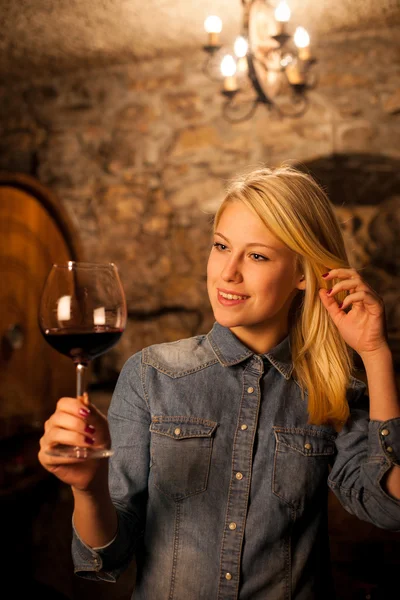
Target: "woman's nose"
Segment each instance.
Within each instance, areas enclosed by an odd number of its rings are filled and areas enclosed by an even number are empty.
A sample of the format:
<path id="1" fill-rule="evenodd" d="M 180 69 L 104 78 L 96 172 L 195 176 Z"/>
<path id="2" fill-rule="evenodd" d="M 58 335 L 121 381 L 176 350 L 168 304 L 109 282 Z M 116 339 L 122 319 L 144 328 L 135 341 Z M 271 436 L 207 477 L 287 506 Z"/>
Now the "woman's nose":
<path id="1" fill-rule="evenodd" d="M 237 260 L 233 259 L 228 261 L 223 268 L 221 276 L 224 281 L 233 281 L 237 282 L 242 280 L 242 276 L 239 264 Z"/>

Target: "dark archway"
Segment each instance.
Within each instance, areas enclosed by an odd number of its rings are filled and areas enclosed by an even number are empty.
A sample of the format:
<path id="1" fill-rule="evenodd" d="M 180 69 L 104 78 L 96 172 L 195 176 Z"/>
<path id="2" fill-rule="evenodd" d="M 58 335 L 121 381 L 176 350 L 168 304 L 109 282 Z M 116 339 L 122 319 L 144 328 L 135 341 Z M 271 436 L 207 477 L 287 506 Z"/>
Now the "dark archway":
<path id="1" fill-rule="evenodd" d="M 300 169 L 308 171 L 325 187 L 333 203 L 338 206 L 344 205 L 350 207 L 364 205 L 374 206 L 381 203 L 388 197 L 400 195 L 400 160 L 395 158 L 382 155 L 366 154 L 334 154 L 330 156 L 323 157 L 298 165 Z"/>
<path id="2" fill-rule="evenodd" d="M 400 375 L 400 160 L 388 156 L 368 154 L 336 154 L 296 165 L 300 169 L 313 175 L 327 192 L 336 209 L 353 265 L 362 272 L 364 278 L 381 296 L 385 302 L 386 318 L 389 342 L 394 356 L 396 370 Z"/>

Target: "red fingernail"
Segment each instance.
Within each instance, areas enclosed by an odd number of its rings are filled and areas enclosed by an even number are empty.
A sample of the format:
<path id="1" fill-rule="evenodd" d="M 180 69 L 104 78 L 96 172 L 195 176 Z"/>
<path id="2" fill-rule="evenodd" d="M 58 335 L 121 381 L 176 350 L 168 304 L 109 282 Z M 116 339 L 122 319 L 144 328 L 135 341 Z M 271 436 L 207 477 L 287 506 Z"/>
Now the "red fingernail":
<path id="1" fill-rule="evenodd" d="M 94 438 L 85 437 L 85 442 L 92 445 L 93 443 L 94 445 L 95 440 Z"/>
<path id="2" fill-rule="evenodd" d="M 95 432 L 95 427 L 89 424 L 87 425 L 86 426 L 84 431 L 87 433 L 90 433 L 91 434 Z"/>
<path id="3" fill-rule="evenodd" d="M 85 408 L 80 408 L 79 410 L 79 414 L 84 417 L 85 417 L 89 416 L 90 412 L 90 410 Z"/>
<path id="4" fill-rule="evenodd" d="M 327 292 L 328 295 L 330 295 L 332 291 L 333 287 L 331 290 L 330 288 Z"/>
<path id="5" fill-rule="evenodd" d="M 327 277 L 329 274 L 329 272 L 328 272 L 324 274 L 323 273 L 322 277 Z"/>
<path id="6" fill-rule="evenodd" d="M 338 305 L 340 309 L 341 307 L 342 309 L 343 304 L 343 302 Z"/>

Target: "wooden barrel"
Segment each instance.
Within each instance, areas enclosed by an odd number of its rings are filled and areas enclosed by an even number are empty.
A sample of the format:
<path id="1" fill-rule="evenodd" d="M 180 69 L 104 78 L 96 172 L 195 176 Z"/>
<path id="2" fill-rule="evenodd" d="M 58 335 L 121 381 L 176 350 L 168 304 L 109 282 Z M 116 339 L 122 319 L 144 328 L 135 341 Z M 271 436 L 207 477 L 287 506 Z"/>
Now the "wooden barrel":
<path id="1" fill-rule="evenodd" d="M 77 234 L 60 202 L 50 191 L 33 178 L 25 175 L 0 172 L 0 333 L 1 337 L 0 356 L 0 438 L 4 439 L 42 428 L 44 421 L 54 409 L 57 399 L 63 395 L 75 395 L 75 370 L 71 360 L 52 349 L 43 338 L 38 325 L 38 306 L 44 282 L 53 263 L 83 259 Z"/>

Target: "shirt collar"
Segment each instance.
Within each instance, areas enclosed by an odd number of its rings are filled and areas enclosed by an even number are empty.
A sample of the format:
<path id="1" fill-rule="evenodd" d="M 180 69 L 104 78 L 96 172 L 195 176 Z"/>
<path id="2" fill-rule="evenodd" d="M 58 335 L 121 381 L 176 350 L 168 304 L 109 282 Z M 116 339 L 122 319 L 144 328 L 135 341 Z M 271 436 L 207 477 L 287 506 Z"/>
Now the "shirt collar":
<path id="1" fill-rule="evenodd" d="M 231 366 L 239 363 L 256 354 L 246 346 L 227 328 L 215 322 L 212 329 L 207 336 L 213 350 L 218 360 L 222 366 Z M 293 370 L 293 365 L 291 353 L 289 334 L 267 353 L 261 355 L 264 360 L 268 360 L 288 381 Z"/>

